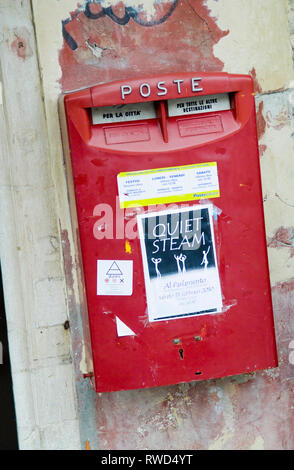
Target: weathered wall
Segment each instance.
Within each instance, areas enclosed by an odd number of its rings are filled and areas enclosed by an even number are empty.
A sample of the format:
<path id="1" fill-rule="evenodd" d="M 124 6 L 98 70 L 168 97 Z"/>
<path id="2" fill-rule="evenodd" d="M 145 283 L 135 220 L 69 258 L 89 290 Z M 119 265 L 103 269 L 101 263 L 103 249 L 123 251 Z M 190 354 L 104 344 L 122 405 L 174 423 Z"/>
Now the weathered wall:
<path id="1" fill-rule="evenodd" d="M 42 87 L 40 79 L 30 1 L 1 1 L 0 6 L 0 218 L 0 256 L 2 269 L 16 410 L 19 441 L 20 448 L 79 448 L 79 431 L 71 355 L 69 330 L 64 327 L 68 314 L 65 298 L 64 277 L 61 263 L 59 229 L 56 208 L 55 183 L 52 178 L 46 119 L 42 98 Z"/>
<path id="2" fill-rule="evenodd" d="M 293 13 L 287 0 L 174 0 L 123 0 L 82 1 L 79 6 L 76 0 L 33 0 L 32 4 L 45 109 L 47 135 L 39 140 L 49 142 L 46 152 L 40 149 L 37 170 L 46 176 L 55 199 L 44 203 L 42 214 L 53 218 L 55 228 L 44 228 L 46 234 L 54 233 L 55 255 L 53 265 L 59 281 L 64 283 L 71 328 L 77 399 L 82 447 L 113 449 L 288 449 L 294 448 L 294 366 L 289 359 L 291 342 L 294 338 L 294 283 L 293 218 L 294 214 L 292 111 L 290 82 L 294 79 L 290 36 L 294 26 L 287 27 Z M 249 73 L 255 78 L 257 112 L 265 214 L 276 330 L 280 365 L 278 369 L 230 378 L 144 390 L 95 395 L 81 375 L 84 370 L 83 337 L 79 320 L 80 306 L 64 174 L 57 110 L 57 97 L 61 92 L 119 78 L 184 70 L 221 70 L 234 73 Z M 16 34 L 7 35 L 6 46 L 22 65 L 31 62 L 32 33 L 19 29 Z M 50 441 L 30 442 L 30 446 L 55 447 L 62 431 L 59 427 Z M 63 299 L 56 298 L 55 311 L 62 311 Z M 47 302 L 48 292 L 40 291 L 40 302 Z M 28 239 L 27 253 L 37 250 Z M 16 37 L 26 41 L 26 48 L 20 47 Z M 71 447 L 70 440 L 65 439 L 60 447 Z M 48 272 L 43 285 L 51 286 Z M 36 349 L 37 358 L 41 355 L 40 343 Z M 25 220 L 25 213 L 20 213 L 19 220 Z M 58 261 L 64 272 L 58 271 Z M 50 385 L 47 374 L 44 381 Z M 39 259 L 45 259 L 41 251 Z"/>

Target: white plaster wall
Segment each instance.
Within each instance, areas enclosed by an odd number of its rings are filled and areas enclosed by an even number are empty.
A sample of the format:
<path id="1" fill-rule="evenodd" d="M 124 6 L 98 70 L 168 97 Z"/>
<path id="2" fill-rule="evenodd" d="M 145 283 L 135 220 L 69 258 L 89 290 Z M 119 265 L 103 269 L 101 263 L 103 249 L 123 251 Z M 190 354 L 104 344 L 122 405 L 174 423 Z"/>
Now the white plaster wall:
<path id="1" fill-rule="evenodd" d="M 0 66 L 2 86 L 2 97 L 0 107 L 1 132 L 0 157 L 0 255 L 2 268 L 15 402 L 20 449 L 76 449 L 80 447 L 79 428 L 70 344 L 69 330 L 65 330 L 63 326 L 68 317 L 62 268 L 54 183 L 51 175 L 47 128 L 45 118 L 31 10 L 29 1 L 3 1 L 0 5 Z M 18 55 L 25 46 L 25 57 Z"/>
<path id="2" fill-rule="evenodd" d="M 289 97 L 288 90 L 294 77 L 292 53 L 288 22 L 290 20 L 287 0 L 258 0 L 233 0 L 207 0 L 207 4 L 221 29 L 231 31 L 214 46 L 215 55 L 222 60 L 226 71 L 232 73 L 247 73 L 255 68 L 256 78 L 262 91 L 256 97 L 257 106 L 261 101 L 264 105 L 262 113 L 266 122 L 265 132 L 258 143 L 266 147 L 260 161 L 267 237 L 273 237 L 280 227 L 287 227 L 291 225 L 294 217 L 293 166 L 294 142 L 292 135 L 293 131 L 293 125 L 291 121 L 293 110 Z M 282 250 L 268 247 L 271 281 L 272 285 L 285 281 L 293 276 L 294 268 L 294 259 L 290 253 L 291 245 Z M 270 94 L 278 90 L 282 92 L 277 94 Z"/>
<path id="3" fill-rule="evenodd" d="M 293 76 L 293 67 L 288 25 L 288 0 L 217 0 L 207 0 L 206 4 L 211 11 L 211 15 L 216 18 L 218 26 L 223 30 L 229 30 L 229 34 L 220 40 L 214 47 L 215 55 L 224 62 L 225 71 L 232 73 L 247 73 L 254 68 L 259 82 L 264 92 L 283 88 L 287 88 Z"/>

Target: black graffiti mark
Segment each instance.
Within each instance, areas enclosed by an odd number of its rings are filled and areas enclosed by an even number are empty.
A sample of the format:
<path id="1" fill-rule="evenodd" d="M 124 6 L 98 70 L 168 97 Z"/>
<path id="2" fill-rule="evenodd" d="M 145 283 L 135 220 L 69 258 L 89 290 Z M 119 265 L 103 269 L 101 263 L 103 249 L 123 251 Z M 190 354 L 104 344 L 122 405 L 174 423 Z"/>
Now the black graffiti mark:
<path id="1" fill-rule="evenodd" d="M 177 5 L 179 0 L 173 0 L 173 4 L 172 4 L 170 9 L 164 16 L 157 20 L 148 21 L 144 21 L 138 18 L 139 12 L 133 7 L 125 7 L 125 15 L 121 18 L 113 13 L 112 7 L 102 8 L 102 11 L 96 14 L 92 14 L 90 7 L 91 3 L 87 3 L 86 5 L 84 14 L 90 19 L 97 19 L 102 17 L 106 15 L 118 24 L 123 25 L 127 24 L 131 18 L 136 22 L 142 26 L 155 26 L 160 24 L 166 21 L 170 17 Z"/>
<path id="2" fill-rule="evenodd" d="M 105 8 L 101 6 L 101 0 L 97 0 L 93 3 L 99 3 L 102 9 L 99 13 L 92 13 L 90 5 L 94 1 L 87 0 L 84 11 L 83 12 L 86 17 L 92 20 L 97 20 L 105 16 L 107 16 L 113 21 L 117 24 L 124 26 L 132 19 L 138 24 L 145 27 L 149 27 L 156 26 L 165 22 L 172 14 L 178 4 L 179 0 L 173 0 L 170 8 L 168 12 L 162 17 L 156 20 L 146 21 L 139 18 L 140 11 L 135 9 L 134 7 L 125 7 L 125 14 L 122 18 L 115 15 L 111 7 L 107 7 Z M 69 18 L 62 21 L 62 33 L 65 40 L 68 45 L 72 50 L 76 50 L 78 48 L 78 44 L 66 29 L 66 25 L 72 21 L 75 17 L 81 13 L 80 10 Z"/>
<path id="3" fill-rule="evenodd" d="M 70 19 L 63 20 L 62 23 L 62 33 L 64 38 L 66 42 L 72 50 L 76 50 L 78 48 L 78 44 L 77 43 L 73 38 L 67 31 L 66 28 L 65 28 L 68 23 L 72 21 L 73 18 L 68 18 Z"/>

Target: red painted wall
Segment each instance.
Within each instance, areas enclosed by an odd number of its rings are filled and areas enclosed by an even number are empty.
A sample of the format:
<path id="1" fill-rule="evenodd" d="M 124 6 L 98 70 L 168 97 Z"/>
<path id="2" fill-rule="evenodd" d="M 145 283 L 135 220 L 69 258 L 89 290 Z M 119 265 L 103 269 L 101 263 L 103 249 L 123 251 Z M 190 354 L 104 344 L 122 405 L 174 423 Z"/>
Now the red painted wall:
<path id="1" fill-rule="evenodd" d="M 156 13 L 151 19 L 142 13 L 133 12 L 121 2 L 110 11 L 106 11 L 98 4 L 90 4 L 85 9 L 72 12 L 63 24 L 64 45 L 60 53 L 60 63 L 62 70 L 62 90 L 71 90 L 100 82 L 111 81 L 117 79 L 160 73 L 195 70 L 209 71 L 222 70 L 224 64 L 213 55 L 213 45 L 228 32 L 221 31 L 209 14 L 202 1 L 192 0 L 188 2 L 176 0 L 157 4 L 155 9 Z"/>

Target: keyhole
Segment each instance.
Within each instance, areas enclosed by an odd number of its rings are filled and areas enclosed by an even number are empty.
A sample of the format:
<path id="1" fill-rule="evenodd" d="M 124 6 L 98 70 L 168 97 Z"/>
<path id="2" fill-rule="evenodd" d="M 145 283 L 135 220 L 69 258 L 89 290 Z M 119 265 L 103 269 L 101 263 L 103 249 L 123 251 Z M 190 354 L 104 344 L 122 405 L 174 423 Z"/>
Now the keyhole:
<path id="1" fill-rule="evenodd" d="M 179 349 L 179 352 L 181 360 L 184 358 L 184 354 L 182 353 L 184 353 L 183 349 Z"/>

